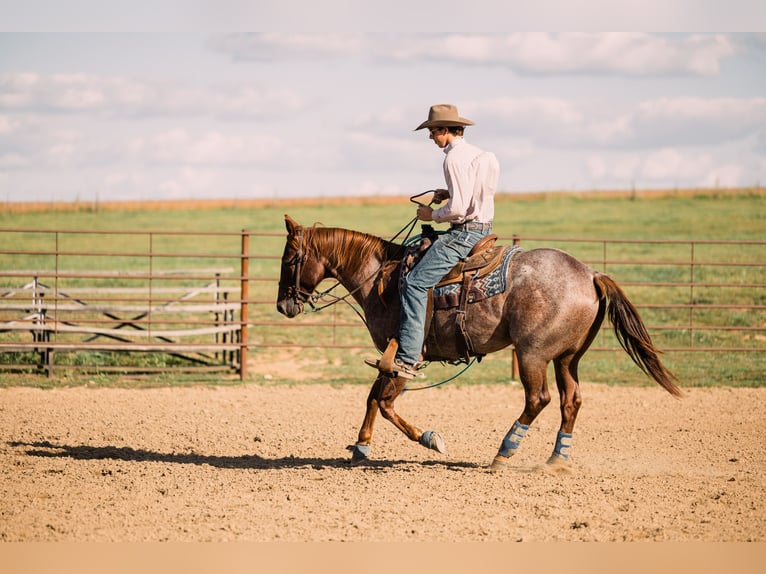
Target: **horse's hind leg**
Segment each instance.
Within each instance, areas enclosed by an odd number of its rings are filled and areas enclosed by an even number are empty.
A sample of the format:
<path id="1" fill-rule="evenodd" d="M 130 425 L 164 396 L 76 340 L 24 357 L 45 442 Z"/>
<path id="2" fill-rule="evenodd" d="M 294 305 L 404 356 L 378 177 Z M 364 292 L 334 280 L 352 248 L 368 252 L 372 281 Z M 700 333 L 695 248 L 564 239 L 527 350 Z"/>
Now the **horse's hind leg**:
<path id="1" fill-rule="evenodd" d="M 367 409 L 363 424 L 360 430 L 357 443 L 351 447 L 353 461 L 360 461 L 369 458 L 373 426 L 377 410 L 379 410 L 383 417 L 391 422 L 411 440 L 417 442 L 426 447 L 441 453 L 445 452 L 444 442 L 441 436 L 433 431 L 423 431 L 401 418 L 394 409 L 394 403 L 404 390 L 407 380 L 399 377 L 390 377 L 381 373 L 375 381 L 367 400 Z"/>
<path id="2" fill-rule="evenodd" d="M 517 451 L 530 425 L 544 408 L 548 405 L 551 399 L 547 384 L 547 361 L 528 357 L 519 352 L 519 368 L 520 378 L 525 390 L 525 406 L 523 412 L 513 424 L 511 428 L 503 439 L 500 448 L 491 465 L 491 470 L 503 470 L 509 463 L 510 459 Z"/>
<path id="3" fill-rule="evenodd" d="M 554 451 L 547 462 L 552 465 L 564 465 L 569 463 L 572 435 L 577 415 L 582 403 L 577 371 L 579 360 L 579 355 L 570 354 L 556 358 L 554 364 L 557 386 L 560 397 L 561 425 L 557 435 Z"/>

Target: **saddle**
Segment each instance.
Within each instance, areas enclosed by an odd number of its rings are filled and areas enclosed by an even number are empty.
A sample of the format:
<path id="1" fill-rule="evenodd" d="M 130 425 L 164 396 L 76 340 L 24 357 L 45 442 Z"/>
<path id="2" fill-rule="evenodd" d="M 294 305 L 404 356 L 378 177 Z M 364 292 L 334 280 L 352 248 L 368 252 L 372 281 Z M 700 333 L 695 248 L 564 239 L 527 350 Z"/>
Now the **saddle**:
<path id="1" fill-rule="evenodd" d="M 502 255 L 504 250 L 504 246 L 494 246 L 498 237 L 495 233 L 484 237 L 475 245 L 467 258 L 458 262 L 454 268 L 437 283 L 436 288 L 455 283 L 462 282 L 467 274 L 476 279 L 489 274 L 497 268 L 502 261 Z"/>

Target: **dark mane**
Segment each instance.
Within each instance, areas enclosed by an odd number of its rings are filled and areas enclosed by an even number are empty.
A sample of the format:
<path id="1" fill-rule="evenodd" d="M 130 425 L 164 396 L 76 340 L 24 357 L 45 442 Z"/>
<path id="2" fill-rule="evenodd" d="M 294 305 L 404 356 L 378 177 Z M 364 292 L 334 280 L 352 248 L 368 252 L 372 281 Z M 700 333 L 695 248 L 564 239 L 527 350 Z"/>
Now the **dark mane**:
<path id="1" fill-rule="evenodd" d="M 371 259 L 376 259 L 382 262 L 401 260 L 404 250 L 403 246 L 366 233 L 340 228 L 324 228 L 315 226 L 305 229 L 306 250 L 313 256 L 325 256 L 331 265 L 338 268 L 342 267 L 347 273 L 355 274 Z"/>

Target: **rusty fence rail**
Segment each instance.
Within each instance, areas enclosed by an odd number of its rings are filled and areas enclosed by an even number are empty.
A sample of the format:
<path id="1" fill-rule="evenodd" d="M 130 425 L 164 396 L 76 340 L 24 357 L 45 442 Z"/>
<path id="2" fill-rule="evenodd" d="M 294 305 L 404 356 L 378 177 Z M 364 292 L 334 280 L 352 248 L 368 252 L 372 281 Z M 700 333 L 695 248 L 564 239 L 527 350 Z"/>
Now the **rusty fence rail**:
<path id="1" fill-rule="evenodd" d="M 366 329 L 351 306 L 339 305 L 289 321 L 276 312 L 275 303 L 284 233 L 243 231 L 227 233 L 0 229 L 0 370 L 39 368 L 50 375 L 62 368 L 107 371 L 229 370 L 247 378 L 248 351 L 287 348 L 369 349 L 371 344 Z M 666 351 L 757 352 L 766 350 L 766 241 L 627 240 L 501 236 L 500 241 L 517 243 L 528 249 L 543 246 L 565 249 L 594 268 L 614 276 L 639 309 L 658 346 Z M 609 328 L 603 328 L 593 350 L 611 350 L 619 348 Z"/>

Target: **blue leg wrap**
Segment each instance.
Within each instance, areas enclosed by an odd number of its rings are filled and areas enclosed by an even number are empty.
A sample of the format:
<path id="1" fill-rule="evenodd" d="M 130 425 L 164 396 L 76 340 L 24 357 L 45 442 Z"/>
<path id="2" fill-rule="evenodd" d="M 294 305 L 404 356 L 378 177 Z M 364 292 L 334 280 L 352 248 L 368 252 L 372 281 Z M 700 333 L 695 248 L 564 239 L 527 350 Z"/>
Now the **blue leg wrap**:
<path id="1" fill-rule="evenodd" d="M 348 447 L 352 454 L 352 461 L 360 461 L 369 459 L 371 452 L 371 445 L 366 445 L 355 444 Z"/>
<path id="2" fill-rule="evenodd" d="M 565 461 L 569 460 L 573 434 L 565 433 L 559 431 L 558 433 L 553 455 L 559 457 Z"/>
<path id="3" fill-rule="evenodd" d="M 499 450 L 499 454 L 505 457 L 511 456 L 519 448 L 521 440 L 524 438 L 530 426 L 522 424 L 517 420 L 516 420 L 502 441 L 501 447 Z"/>
<path id="4" fill-rule="evenodd" d="M 429 449 L 434 450 L 440 453 L 444 453 L 446 449 L 444 441 L 441 435 L 435 431 L 428 430 L 423 432 L 419 440 L 419 443 Z"/>

